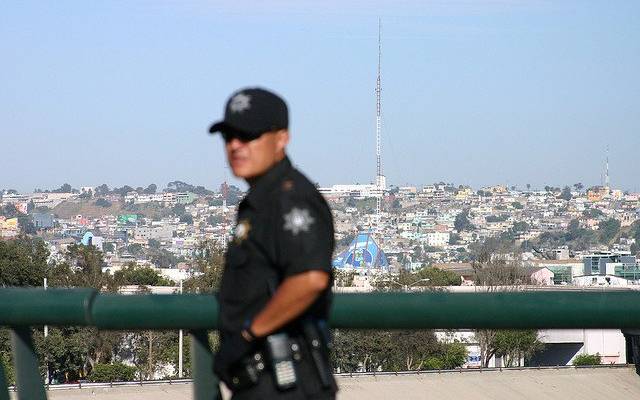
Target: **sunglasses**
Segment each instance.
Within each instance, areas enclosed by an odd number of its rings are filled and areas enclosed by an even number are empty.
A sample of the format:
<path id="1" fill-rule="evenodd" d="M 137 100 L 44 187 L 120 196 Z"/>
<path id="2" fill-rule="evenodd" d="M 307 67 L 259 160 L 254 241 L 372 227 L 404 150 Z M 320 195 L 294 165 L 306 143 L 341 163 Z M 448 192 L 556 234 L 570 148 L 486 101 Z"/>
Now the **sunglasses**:
<path id="1" fill-rule="evenodd" d="M 222 137 L 225 143 L 230 143 L 233 139 L 237 139 L 243 143 L 247 143 L 254 140 L 258 139 L 264 133 L 256 133 L 258 134 L 233 131 L 225 131 L 221 133 Z"/>

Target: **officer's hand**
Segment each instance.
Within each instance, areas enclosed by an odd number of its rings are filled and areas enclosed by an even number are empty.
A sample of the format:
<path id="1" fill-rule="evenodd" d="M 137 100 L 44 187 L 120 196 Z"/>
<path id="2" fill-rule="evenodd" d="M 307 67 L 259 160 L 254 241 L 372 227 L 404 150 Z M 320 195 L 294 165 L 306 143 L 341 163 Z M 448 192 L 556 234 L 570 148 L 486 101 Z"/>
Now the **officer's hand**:
<path id="1" fill-rule="evenodd" d="M 226 381 L 229 371 L 229 369 L 237 364 L 248 355 L 257 350 L 258 342 L 239 331 L 232 334 L 226 335 L 219 350 L 214 359 L 214 371 L 222 381 Z"/>

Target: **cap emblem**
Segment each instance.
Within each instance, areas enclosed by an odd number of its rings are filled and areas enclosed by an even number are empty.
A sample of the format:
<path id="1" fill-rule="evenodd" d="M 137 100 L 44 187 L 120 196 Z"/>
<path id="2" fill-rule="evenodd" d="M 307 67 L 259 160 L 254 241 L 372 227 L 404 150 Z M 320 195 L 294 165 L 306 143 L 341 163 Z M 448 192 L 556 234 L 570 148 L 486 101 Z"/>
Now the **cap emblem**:
<path id="1" fill-rule="evenodd" d="M 294 207 L 290 212 L 284 215 L 285 224 L 284 225 L 284 229 L 290 231 L 295 236 L 299 233 L 308 231 L 310 226 L 316 220 L 310 215 L 309 210 L 296 208 Z"/>
<path id="2" fill-rule="evenodd" d="M 232 97 L 229 106 L 231 112 L 236 113 L 241 113 L 251 108 L 250 100 L 251 102 L 251 96 L 241 92 Z"/>

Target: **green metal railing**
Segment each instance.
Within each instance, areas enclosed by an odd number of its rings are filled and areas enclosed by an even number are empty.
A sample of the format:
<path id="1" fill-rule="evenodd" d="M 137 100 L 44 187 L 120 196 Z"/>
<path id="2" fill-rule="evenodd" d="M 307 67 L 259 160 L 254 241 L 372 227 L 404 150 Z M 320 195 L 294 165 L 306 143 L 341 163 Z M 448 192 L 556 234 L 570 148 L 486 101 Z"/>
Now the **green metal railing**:
<path id="1" fill-rule="evenodd" d="M 453 293 L 439 292 L 344 294 L 336 295 L 330 319 L 333 328 L 386 329 L 486 328 L 491 329 L 598 328 L 640 329 L 640 291 L 610 292 L 575 292 L 550 291 L 542 292 Z M 103 294 L 91 289 L 48 289 L 2 288 L 0 292 L 0 326 L 10 327 L 19 400 L 45 400 L 46 395 L 29 327 L 46 325 L 59 326 L 93 326 L 103 330 L 144 329 L 188 329 L 191 335 L 194 396 L 196 400 L 219 399 L 218 381 L 213 372 L 213 356 L 208 341 L 208 331 L 217 329 L 218 309 L 214 295 L 123 295 Z M 0 400 L 9 400 L 4 374 L 0 369 Z"/>

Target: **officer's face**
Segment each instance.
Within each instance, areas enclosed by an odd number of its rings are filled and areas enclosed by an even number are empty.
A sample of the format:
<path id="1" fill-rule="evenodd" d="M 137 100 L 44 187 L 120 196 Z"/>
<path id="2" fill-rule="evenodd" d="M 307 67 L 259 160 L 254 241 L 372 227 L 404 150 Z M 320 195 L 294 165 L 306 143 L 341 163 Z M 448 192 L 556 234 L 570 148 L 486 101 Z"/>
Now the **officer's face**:
<path id="1" fill-rule="evenodd" d="M 228 138 L 230 140 L 225 140 L 225 148 L 229 165 L 232 171 L 235 176 L 249 180 L 260 176 L 267 172 L 271 167 L 284 158 L 285 154 L 285 149 L 289 139 L 289 135 L 286 129 L 262 134 L 259 138 L 249 141 L 243 141 L 236 137 Z"/>

